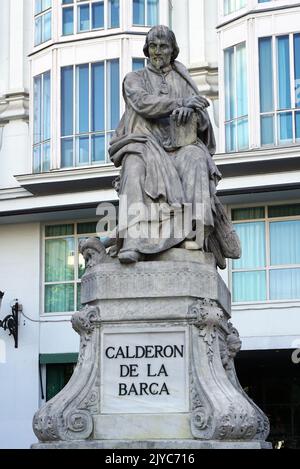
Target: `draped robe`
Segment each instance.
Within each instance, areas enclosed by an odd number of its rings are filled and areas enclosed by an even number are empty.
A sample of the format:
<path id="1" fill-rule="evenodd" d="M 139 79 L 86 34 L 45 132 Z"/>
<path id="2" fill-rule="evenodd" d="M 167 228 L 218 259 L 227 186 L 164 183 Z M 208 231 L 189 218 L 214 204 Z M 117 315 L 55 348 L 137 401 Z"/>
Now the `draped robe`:
<path id="1" fill-rule="evenodd" d="M 134 250 L 144 254 L 153 254 L 164 251 L 181 243 L 190 233 L 195 226 L 200 226 L 203 231 L 203 241 L 207 246 L 210 235 L 214 248 L 218 248 L 221 259 L 222 255 L 217 239 L 213 235 L 220 205 L 216 195 L 216 186 L 221 176 L 211 156 L 215 153 L 215 141 L 213 131 L 207 111 L 197 111 L 197 135 L 195 143 L 176 148 L 172 147 L 170 135 L 170 116 L 174 110 L 184 106 L 184 99 L 200 94 L 196 85 L 192 80 L 186 68 L 176 60 L 167 73 L 159 72 L 150 64 L 144 69 L 127 74 L 123 83 L 123 94 L 126 105 L 126 109 L 112 140 L 109 151 L 110 157 L 116 167 L 122 166 L 119 184 L 120 205 L 119 210 L 122 220 L 119 226 L 119 248 L 126 250 Z M 164 223 L 170 223 L 170 212 L 165 218 L 162 210 L 156 212 L 156 221 L 151 213 L 151 224 L 156 222 L 159 227 L 156 236 L 143 236 L 133 239 L 130 235 L 130 228 L 134 225 L 149 225 L 149 209 L 153 203 L 168 205 L 172 214 L 172 228 L 168 237 L 164 236 Z M 186 203 L 191 209 L 189 222 L 183 226 L 181 212 Z M 139 214 L 139 220 L 131 214 L 129 208 L 138 203 L 145 208 L 144 212 Z M 175 227 L 181 225 L 183 229 L 181 235 L 175 237 Z"/>

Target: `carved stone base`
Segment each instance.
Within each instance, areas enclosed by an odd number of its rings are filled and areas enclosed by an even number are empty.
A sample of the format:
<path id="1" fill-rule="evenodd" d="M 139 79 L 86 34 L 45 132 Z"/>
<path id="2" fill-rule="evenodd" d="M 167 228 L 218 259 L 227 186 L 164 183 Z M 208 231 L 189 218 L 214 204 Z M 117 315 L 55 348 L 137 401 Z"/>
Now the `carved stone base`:
<path id="1" fill-rule="evenodd" d="M 64 389 L 36 413 L 33 424 L 35 433 L 41 443 L 33 447 L 44 448 L 48 447 L 143 448 L 254 448 L 269 447 L 264 444 L 269 432 L 268 419 L 243 391 L 235 374 L 234 358 L 241 345 L 238 334 L 230 322 L 230 294 L 217 272 L 213 255 L 175 249 L 150 261 L 131 266 L 120 265 L 118 260 L 112 261 L 94 243 L 85 243 L 87 268 L 82 280 L 82 301 L 87 305 L 72 317 L 73 328 L 80 334 L 81 340 L 78 363 L 71 379 Z"/>
<path id="2" fill-rule="evenodd" d="M 43 443 L 32 445 L 32 449 L 122 449 L 126 450 L 131 449 L 170 449 L 179 450 L 184 449 L 189 450 L 198 449 L 196 450 L 209 449 L 261 449 L 272 449 L 272 444 L 264 441 L 224 441 L 226 442 L 218 441 L 181 440 L 162 440 L 142 441 L 114 440 L 88 441 L 82 441 L 50 443 L 51 444 Z"/>

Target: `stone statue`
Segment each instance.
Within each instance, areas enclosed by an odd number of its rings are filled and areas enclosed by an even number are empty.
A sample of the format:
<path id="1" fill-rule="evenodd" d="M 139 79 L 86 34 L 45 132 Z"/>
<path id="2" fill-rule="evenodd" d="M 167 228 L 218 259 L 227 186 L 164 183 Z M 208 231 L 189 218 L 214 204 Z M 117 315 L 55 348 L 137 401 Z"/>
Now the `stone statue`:
<path id="1" fill-rule="evenodd" d="M 226 258 L 239 258 L 241 253 L 239 240 L 220 202 L 216 196 L 216 188 L 221 176 L 212 158 L 215 152 L 215 138 L 207 110 L 209 103 L 206 98 L 200 95 L 186 68 L 176 60 L 179 50 L 174 33 L 167 26 L 156 26 L 149 31 L 144 48 L 145 56 L 149 58 L 149 64 L 143 69 L 126 75 L 123 85 L 123 94 L 126 105 L 126 110 L 112 140 L 109 151 L 111 159 L 117 168 L 122 166 L 117 190 L 120 196 L 119 212 L 123 219 L 118 228 L 117 249 L 119 260 L 123 263 L 132 263 L 142 260 L 145 256 L 162 252 L 176 246 L 181 246 L 186 239 L 197 239 L 196 249 L 214 253 L 219 268 L 226 268 Z M 148 230 L 151 223 L 157 229 L 154 234 Z M 139 217 L 136 217 L 136 211 L 130 208 L 139 206 Z M 182 214 L 185 208 L 185 222 L 183 227 Z M 201 230 L 203 235 L 197 236 Z"/>

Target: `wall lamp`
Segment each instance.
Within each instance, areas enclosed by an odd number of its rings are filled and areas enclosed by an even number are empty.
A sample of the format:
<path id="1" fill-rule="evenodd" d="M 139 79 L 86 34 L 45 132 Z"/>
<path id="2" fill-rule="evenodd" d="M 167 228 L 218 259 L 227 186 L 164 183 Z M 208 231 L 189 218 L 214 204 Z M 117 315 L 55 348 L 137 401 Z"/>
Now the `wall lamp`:
<path id="1" fill-rule="evenodd" d="M 15 344 L 15 348 L 18 348 L 18 313 L 23 310 L 22 309 L 22 304 L 21 306 L 16 298 L 11 304 L 11 307 L 12 313 L 8 315 L 2 320 L 0 320 L 0 328 L 2 328 L 6 331 L 7 330 L 9 331 L 9 335 L 12 335 L 14 339 Z M 0 291 L 0 306 L 1 308 L 2 299 L 4 295 L 4 292 Z"/>

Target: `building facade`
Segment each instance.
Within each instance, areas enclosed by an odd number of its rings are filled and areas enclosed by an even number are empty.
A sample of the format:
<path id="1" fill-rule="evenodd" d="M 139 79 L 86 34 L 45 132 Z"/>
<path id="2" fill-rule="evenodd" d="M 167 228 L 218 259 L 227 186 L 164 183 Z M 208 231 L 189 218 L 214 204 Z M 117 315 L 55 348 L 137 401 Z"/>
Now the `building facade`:
<path id="1" fill-rule="evenodd" d="M 144 66 L 143 45 L 147 31 L 155 24 L 167 24 L 175 31 L 181 51 L 179 58 L 189 69 L 200 90 L 212 102 L 209 110 L 218 143 L 215 160 L 223 175 L 219 188 L 219 194 L 235 224 L 243 245 L 243 258 L 230 263 L 222 275 L 232 292 L 233 322 L 240 334 L 244 345 L 237 365 L 242 384 L 271 419 L 272 437 L 278 446 L 300 446 L 300 384 L 297 354 L 291 355 L 300 345 L 300 164 L 300 8 L 295 0 L 51 0 L 1 0 L 0 11 L 0 248 L 1 253 L 0 290 L 4 291 L 0 319 L 9 313 L 13 300 L 17 297 L 23 308 L 19 318 L 19 344 L 16 350 L 12 338 L 0 328 L 0 448 L 26 448 L 36 440 L 31 428 L 33 414 L 40 405 L 61 389 L 71 375 L 79 348 L 79 338 L 70 325 L 70 317 L 80 306 L 80 280 L 85 266 L 77 248 L 80 239 L 96 234 L 97 206 L 104 202 L 118 203 L 112 182 L 119 172 L 108 160 L 107 149 L 112 134 L 123 112 L 122 80 L 126 73 Z"/>

